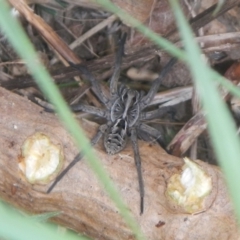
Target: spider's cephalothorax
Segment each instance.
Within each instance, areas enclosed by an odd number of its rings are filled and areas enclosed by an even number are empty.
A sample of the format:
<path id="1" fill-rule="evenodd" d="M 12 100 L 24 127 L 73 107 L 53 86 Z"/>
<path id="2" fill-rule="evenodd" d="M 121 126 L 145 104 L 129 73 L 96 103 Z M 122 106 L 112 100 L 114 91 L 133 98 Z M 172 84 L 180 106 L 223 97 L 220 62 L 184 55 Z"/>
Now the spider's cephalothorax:
<path id="1" fill-rule="evenodd" d="M 92 145 L 96 144 L 103 135 L 104 137 L 104 145 L 107 153 L 114 154 L 122 150 L 126 145 L 129 138 L 131 140 L 134 153 L 134 157 L 139 181 L 140 203 L 140 213 L 143 214 L 144 202 L 144 187 L 141 169 L 141 161 L 137 141 L 137 136 L 144 134 L 159 140 L 162 140 L 162 135 L 159 131 L 148 125 L 144 121 L 156 118 L 159 114 L 159 109 L 151 111 L 144 111 L 144 110 L 152 100 L 160 85 L 161 80 L 176 61 L 175 59 L 171 59 L 168 64 L 164 67 L 159 76 L 153 83 L 148 93 L 144 95 L 140 92 L 130 89 L 123 85 L 118 86 L 118 82 L 123 53 L 124 45 L 126 38 L 126 33 L 120 40 L 119 48 L 116 57 L 116 61 L 113 74 L 110 80 L 110 95 L 109 100 L 104 94 L 99 83 L 88 70 L 87 68 L 81 65 L 75 65 L 70 63 L 71 66 L 78 69 L 92 84 L 92 89 L 102 103 L 105 105 L 106 109 L 102 109 L 95 107 L 83 104 L 72 105 L 71 108 L 75 111 L 82 111 L 93 114 L 106 119 L 107 123 L 100 126 L 98 131 L 91 141 Z M 84 155 L 80 152 L 75 158 L 61 173 L 55 180 L 48 190 L 48 194 L 61 179 Z"/>

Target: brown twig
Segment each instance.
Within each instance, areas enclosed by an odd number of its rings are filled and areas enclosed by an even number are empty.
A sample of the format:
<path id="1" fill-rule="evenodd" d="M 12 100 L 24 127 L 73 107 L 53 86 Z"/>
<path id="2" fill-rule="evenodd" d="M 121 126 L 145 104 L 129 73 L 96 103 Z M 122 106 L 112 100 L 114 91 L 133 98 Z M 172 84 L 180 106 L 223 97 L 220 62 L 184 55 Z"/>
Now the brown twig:
<path id="1" fill-rule="evenodd" d="M 74 142 L 62 125 L 54 115 L 42 111 L 40 107 L 20 96 L 0 88 L 0 105 L 1 113 L 0 124 L 1 128 L 0 135 L 0 198 L 27 212 L 34 213 L 61 212 L 52 220 L 78 232 L 86 234 L 92 238 L 110 240 L 135 239 L 130 230 L 124 223 L 115 206 L 104 191 L 85 160 L 80 161 L 57 186 L 51 194 L 46 194 L 47 185 L 32 185 L 21 177 L 18 167 L 18 159 L 21 154 L 21 148 L 23 143 L 28 137 L 37 132 L 42 132 L 63 147 L 65 158 L 65 165 L 72 160 L 77 152 Z M 171 175 L 179 171 L 182 164 L 181 159 L 169 155 L 158 146 L 139 141 L 145 187 L 145 211 L 143 215 L 139 216 L 139 197 L 137 177 L 131 145 L 119 154 L 112 156 L 103 151 L 101 142 L 95 148 L 95 153 L 102 163 L 117 187 L 146 237 L 150 240 L 165 239 L 173 240 L 181 236 L 186 240 L 199 239 L 227 239 L 236 239 L 239 235 L 238 228 L 224 182 L 224 178 L 218 168 L 199 161 L 201 168 L 206 170 L 211 176 L 213 183 L 213 190 L 209 197 L 210 205 L 203 213 L 196 215 L 189 215 L 178 211 L 177 209 L 173 212 L 165 195 L 166 183 Z M 96 125 L 82 120 L 81 125 L 89 137 L 96 133 Z M 156 227 L 159 221 L 165 221 L 165 226 L 160 228 Z"/>
<path id="2" fill-rule="evenodd" d="M 67 44 L 65 44 L 62 40 L 48 24 L 40 17 L 34 13 L 24 0 L 15 1 L 13 0 L 9 0 L 9 1 L 13 7 L 19 11 L 27 20 L 31 24 L 38 30 L 41 35 L 58 53 L 65 59 L 70 62 L 76 63 L 80 63 L 80 59 L 71 51 Z"/>

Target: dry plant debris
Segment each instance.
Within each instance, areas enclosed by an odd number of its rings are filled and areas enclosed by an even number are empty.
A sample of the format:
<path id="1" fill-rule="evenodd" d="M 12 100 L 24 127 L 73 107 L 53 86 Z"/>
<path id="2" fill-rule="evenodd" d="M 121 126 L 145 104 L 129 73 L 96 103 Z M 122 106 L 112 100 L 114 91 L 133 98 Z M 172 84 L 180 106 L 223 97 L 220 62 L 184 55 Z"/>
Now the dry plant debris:
<path id="1" fill-rule="evenodd" d="M 147 90 L 153 79 L 169 59 L 169 56 L 152 44 L 143 36 L 130 27 L 123 24 L 116 16 L 104 11 L 98 5 L 87 0 L 78 1 L 66 0 L 61 4 L 55 0 L 19 1 L 8 0 L 20 13 L 19 17 L 30 38 L 57 84 L 61 86 L 62 93 L 69 104 L 81 102 L 95 106 L 101 105 L 85 79 L 75 78 L 80 74 L 74 69 L 67 67 L 67 60 L 75 63 L 83 62 L 104 86 L 113 72 L 112 66 L 116 46 L 115 42 L 121 31 L 128 32 L 128 40 L 122 66 L 121 81 L 131 87 L 141 90 Z M 1 197 L 15 205 L 28 211 L 37 213 L 49 211 L 64 211 L 63 215 L 56 217 L 55 221 L 94 238 L 107 239 L 124 239 L 133 237 L 116 212 L 115 208 L 103 191 L 83 160 L 64 180 L 52 195 L 45 195 L 47 186 L 29 183 L 22 178 L 16 166 L 25 140 L 30 137 L 32 141 L 37 131 L 47 136 L 44 141 L 49 144 L 48 138 L 61 145 L 52 148 L 59 152 L 60 164 L 47 181 L 56 175 L 62 164 L 66 166 L 74 157 L 77 151 L 71 138 L 61 126 L 54 115 L 48 114 L 35 104 L 21 97 L 0 88 L 2 116 L 0 120 L 3 131 L 0 134 L 2 166 L 8 165 L 10 170 L 1 167 L 0 179 Z M 202 175 L 200 183 L 205 179 L 208 183 L 205 194 L 198 196 L 188 195 L 181 178 L 182 160 L 167 153 L 154 143 L 141 143 L 141 152 L 143 160 L 143 173 L 146 180 L 147 209 L 145 214 L 140 218 L 138 214 L 138 189 L 135 183 L 136 176 L 131 151 L 128 147 L 117 156 L 107 156 L 99 145 L 95 148 L 97 154 L 109 171 L 145 234 L 150 239 L 239 239 L 239 234 L 223 177 L 218 168 L 200 161 L 192 163 L 187 160 L 186 169 L 182 174 L 188 179 L 196 174 Z M 193 159 L 199 159 L 209 162 L 214 162 L 215 158 L 209 141 L 203 112 L 199 108 L 193 115 L 190 100 L 194 97 L 191 76 L 183 63 L 179 62 L 172 69 L 171 73 L 162 83 L 162 88 L 150 109 L 162 108 L 162 118 L 150 124 L 164 132 L 170 153 L 177 156 L 188 155 L 188 150 L 198 138 L 197 150 Z M 240 59 L 239 48 L 239 0 L 228 0 L 222 7 L 216 16 L 211 15 L 218 1 L 201 0 L 193 1 L 181 0 L 181 5 L 196 34 L 196 38 L 210 64 L 223 74 L 234 61 Z M 113 0 L 117 5 L 129 12 L 153 30 L 180 46 L 181 42 L 175 26 L 173 15 L 166 0 L 123 1 Z M 0 86 L 31 99 L 39 98 L 44 100 L 44 96 L 39 91 L 25 67 L 5 38 L 0 36 Z M 166 189 L 171 186 L 175 188 L 174 184 L 180 187 L 177 204 L 166 196 Z M 239 71 L 235 64 L 227 71 L 226 76 L 237 85 L 239 81 L 235 79 Z M 38 177 L 27 174 L 26 178 L 32 183 L 44 183 L 45 176 Z M 93 134 L 95 127 L 88 122 L 80 121 L 83 127 L 89 135 Z M 231 102 L 233 109 L 238 109 L 238 101 L 232 99 L 227 92 L 223 92 L 223 98 Z M 23 173 L 27 173 L 28 163 L 24 157 L 20 164 Z M 90 115 L 82 114 L 79 116 L 101 123 L 102 119 L 95 119 Z M 28 199 L 29 193 L 34 201 Z M 129 73 L 134 70 L 134 77 Z M 181 207 L 178 203 L 181 198 Z M 129 172 L 128 176 L 123 178 Z"/>

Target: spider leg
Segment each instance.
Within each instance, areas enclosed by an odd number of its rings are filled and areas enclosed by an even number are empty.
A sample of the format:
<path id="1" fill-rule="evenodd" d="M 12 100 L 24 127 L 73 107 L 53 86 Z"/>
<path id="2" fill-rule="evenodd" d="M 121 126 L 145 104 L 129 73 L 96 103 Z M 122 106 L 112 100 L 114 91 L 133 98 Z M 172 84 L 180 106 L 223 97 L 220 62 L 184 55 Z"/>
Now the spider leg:
<path id="1" fill-rule="evenodd" d="M 149 91 L 146 96 L 143 97 L 140 104 L 142 110 L 143 109 L 152 101 L 152 100 L 158 90 L 162 79 L 164 78 L 171 68 L 177 61 L 177 59 L 172 57 L 162 70 L 158 78 L 154 80 L 154 81 Z"/>
<path id="2" fill-rule="evenodd" d="M 103 109 L 88 105 L 84 104 L 74 104 L 70 106 L 71 110 L 75 112 L 81 111 L 92 114 L 96 115 L 100 117 L 106 118 L 107 116 L 107 111 Z"/>
<path id="3" fill-rule="evenodd" d="M 141 131 L 142 131 L 153 137 L 154 137 L 154 139 L 158 141 L 163 148 L 165 148 L 164 140 L 161 132 L 154 128 L 146 124 L 142 123 L 141 123 L 139 127 Z"/>
<path id="4" fill-rule="evenodd" d="M 149 120 L 153 119 L 160 118 L 166 113 L 170 110 L 167 109 L 170 107 L 162 107 L 164 108 L 159 108 L 155 110 L 144 112 L 142 112 L 140 116 L 140 120 Z"/>
<path id="5" fill-rule="evenodd" d="M 137 139 L 137 135 L 136 130 L 134 127 L 131 131 L 131 139 L 134 152 L 134 158 L 137 171 L 139 184 L 140 200 L 140 214 L 142 214 L 144 210 L 144 186 L 142 174 L 141 167 L 141 159 L 140 157 L 138 144 Z"/>
<path id="6" fill-rule="evenodd" d="M 104 94 L 101 88 L 99 83 L 90 72 L 87 67 L 86 67 L 82 65 L 76 65 L 71 62 L 69 62 L 70 66 L 80 71 L 80 73 L 81 73 L 86 76 L 86 77 L 90 82 L 92 86 L 92 88 L 94 92 L 100 100 L 105 106 L 107 106 L 108 100 Z"/>
<path id="7" fill-rule="evenodd" d="M 92 114 L 97 115 L 97 116 L 105 118 L 107 115 L 107 111 L 103 109 L 88 105 L 84 104 L 74 104 L 69 106 L 72 111 L 76 112 L 81 111 Z M 53 105 L 44 101 L 43 101 L 40 99 L 36 99 L 33 101 L 42 107 L 43 107 L 46 112 L 55 112 L 55 109 Z"/>
<path id="8" fill-rule="evenodd" d="M 50 193 L 52 190 L 57 184 L 65 175 L 73 166 L 83 158 L 84 154 L 85 153 L 82 152 L 78 153 L 70 164 L 57 176 L 55 180 L 52 184 L 47 191 L 47 193 Z M 99 140 L 102 136 L 105 130 L 106 126 L 107 125 L 101 125 L 99 128 L 98 132 L 96 134 L 92 139 L 91 142 L 91 146 L 94 146 Z"/>
<path id="9" fill-rule="evenodd" d="M 120 74 L 121 67 L 122 61 L 122 57 L 124 54 L 124 46 L 126 39 L 126 32 L 120 40 L 119 47 L 116 55 L 116 59 L 115 62 L 113 75 L 111 76 L 110 83 L 110 92 L 111 96 L 114 96 L 116 94 L 117 90 L 117 85 Z"/>

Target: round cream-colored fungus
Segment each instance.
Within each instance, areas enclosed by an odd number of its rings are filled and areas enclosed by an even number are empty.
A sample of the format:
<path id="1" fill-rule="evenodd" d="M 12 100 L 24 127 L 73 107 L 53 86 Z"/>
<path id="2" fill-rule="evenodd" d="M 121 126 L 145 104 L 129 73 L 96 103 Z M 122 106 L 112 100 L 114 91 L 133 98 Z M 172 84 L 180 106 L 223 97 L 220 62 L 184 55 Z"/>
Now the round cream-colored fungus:
<path id="1" fill-rule="evenodd" d="M 170 179 L 168 183 L 167 188 L 166 194 L 177 204 L 183 208 L 186 212 L 191 213 L 196 213 L 204 210 L 204 201 L 205 197 L 209 195 L 212 189 L 212 182 L 211 177 L 208 176 L 198 164 L 194 162 L 187 158 L 184 158 L 184 163 L 183 170 L 181 174 L 174 174 Z"/>
<path id="2" fill-rule="evenodd" d="M 46 134 L 40 133 L 35 133 L 35 134 L 27 138 L 24 143 L 22 147 L 22 155 L 19 163 L 19 167 L 28 181 L 33 184 L 37 184 L 46 183 L 50 182 L 59 172 L 62 166 L 64 157 L 62 147 L 51 142 L 50 138 L 45 135 Z"/>

